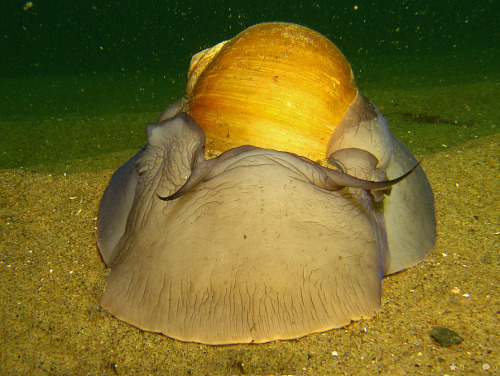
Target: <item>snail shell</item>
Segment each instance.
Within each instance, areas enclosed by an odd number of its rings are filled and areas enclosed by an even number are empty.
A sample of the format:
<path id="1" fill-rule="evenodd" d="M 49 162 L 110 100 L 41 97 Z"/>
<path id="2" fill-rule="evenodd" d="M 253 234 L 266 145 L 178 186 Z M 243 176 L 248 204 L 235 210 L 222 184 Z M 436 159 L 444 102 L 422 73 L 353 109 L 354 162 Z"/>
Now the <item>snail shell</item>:
<path id="1" fill-rule="evenodd" d="M 188 75 L 185 111 L 189 113 L 204 130 L 207 136 L 207 148 L 221 152 L 243 145 L 250 145 L 282 151 L 286 151 L 315 160 L 324 160 L 332 132 L 342 119 L 358 93 L 350 65 L 337 47 L 325 37 L 305 27 L 284 23 L 264 23 L 250 27 L 232 39 L 200 52 L 193 57 Z"/>

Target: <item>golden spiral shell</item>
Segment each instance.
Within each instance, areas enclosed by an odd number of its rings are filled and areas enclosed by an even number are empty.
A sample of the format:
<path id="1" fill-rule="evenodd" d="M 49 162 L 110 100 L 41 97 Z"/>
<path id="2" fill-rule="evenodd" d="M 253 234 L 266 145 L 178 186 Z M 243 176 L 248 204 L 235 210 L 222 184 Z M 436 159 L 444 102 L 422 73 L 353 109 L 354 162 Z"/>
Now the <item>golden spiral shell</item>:
<path id="1" fill-rule="evenodd" d="M 207 148 L 221 152 L 242 145 L 249 145 L 291 152 L 317 161 L 325 158 L 326 148 L 332 132 L 356 96 L 357 90 L 352 71 L 348 62 L 336 46 L 324 36 L 305 27 L 286 23 L 264 23 L 248 28 L 229 41 L 223 42 L 194 56 L 190 67 L 186 94 L 187 104 L 185 109 L 203 128 L 207 136 Z"/>

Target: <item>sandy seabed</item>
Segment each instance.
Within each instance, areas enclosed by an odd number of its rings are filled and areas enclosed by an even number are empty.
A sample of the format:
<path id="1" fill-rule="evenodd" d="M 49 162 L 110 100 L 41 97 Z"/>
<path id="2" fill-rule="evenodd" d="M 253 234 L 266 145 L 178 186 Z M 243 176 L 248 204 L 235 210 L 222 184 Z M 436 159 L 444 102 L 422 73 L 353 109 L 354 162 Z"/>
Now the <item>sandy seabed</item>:
<path id="1" fill-rule="evenodd" d="M 195 375 L 216 374 L 316 374 L 357 375 L 500 374 L 500 341 L 498 336 L 500 324 L 499 201 L 500 134 L 475 140 L 427 157 L 422 163 L 435 193 L 438 231 L 437 247 L 427 260 L 415 267 L 383 279 L 382 311 L 373 319 L 356 322 L 347 327 L 290 341 L 281 341 L 260 345 L 209 346 L 180 342 L 158 334 L 144 332 L 116 319 L 98 306 L 104 288 L 107 271 L 95 244 L 95 231 L 98 203 L 113 171 L 64 175 L 44 174 L 19 170 L 0 170 L 0 254 L 1 350 L 0 375 L 89 374 L 112 375 L 157 374 Z M 441 348 L 430 338 L 429 332 L 433 326 L 448 327 L 464 338 L 461 344 Z M 490 364 L 489 370 L 482 370 L 485 364 Z"/>

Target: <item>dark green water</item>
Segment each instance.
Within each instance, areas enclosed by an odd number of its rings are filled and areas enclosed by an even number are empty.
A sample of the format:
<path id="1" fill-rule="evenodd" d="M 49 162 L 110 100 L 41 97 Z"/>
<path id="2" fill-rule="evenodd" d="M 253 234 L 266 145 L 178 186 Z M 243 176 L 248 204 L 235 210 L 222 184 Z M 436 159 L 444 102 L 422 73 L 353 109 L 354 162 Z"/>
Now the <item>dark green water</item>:
<path id="1" fill-rule="evenodd" d="M 313 2 L 267 1 L 215 2 L 187 1 L 80 1 L 66 2 L 33 0 L 32 7 L 28 2 L 7 0 L 0 4 L 0 25 L 2 32 L 0 42 L 0 168 L 18 168 L 64 172 L 115 168 L 145 143 L 144 125 L 155 120 L 165 107 L 183 95 L 189 61 L 194 53 L 234 36 L 251 25 L 266 21 L 287 21 L 305 25 L 325 35 L 339 47 L 351 63 L 359 87 L 385 114 L 393 131 L 417 153 L 423 155 L 476 138 L 498 132 L 499 115 L 498 104 L 500 75 L 498 47 L 500 43 L 498 21 L 499 7 L 495 1 L 359 1 L 347 2 L 319 1 Z"/>

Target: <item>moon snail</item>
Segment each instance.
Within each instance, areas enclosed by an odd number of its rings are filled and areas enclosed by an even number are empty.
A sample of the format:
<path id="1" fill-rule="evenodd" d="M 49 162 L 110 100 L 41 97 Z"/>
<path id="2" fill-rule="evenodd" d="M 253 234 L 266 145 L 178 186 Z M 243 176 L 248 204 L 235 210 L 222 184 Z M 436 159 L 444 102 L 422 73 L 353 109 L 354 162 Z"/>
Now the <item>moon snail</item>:
<path id="1" fill-rule="evenodd" d="M 165 109 L 155 124 L 146 125 L 147 144 L 114 173 L 100 203 L 97 226 L 97 243 L 104 262 L 111 269 L 100 305 L 119 319 L 146 331 L 157 332 L 182 341 L 209 344 L 262 343 L 276 340 L 291 339 L 344 326 L 352 321 L 374 317 L 381 307 L 381 278 L 420 263 L 435 247 L 436 227 L 433 194 L 424 171 L 410 151 L 392 135 L 382 114 L 357 88 L 350 65 L 336 46 L 323 36 L 303 26 L 286 23 L 261 23 L 245 30 L 233 38 L 192 56 L 185 96 Z"/>

